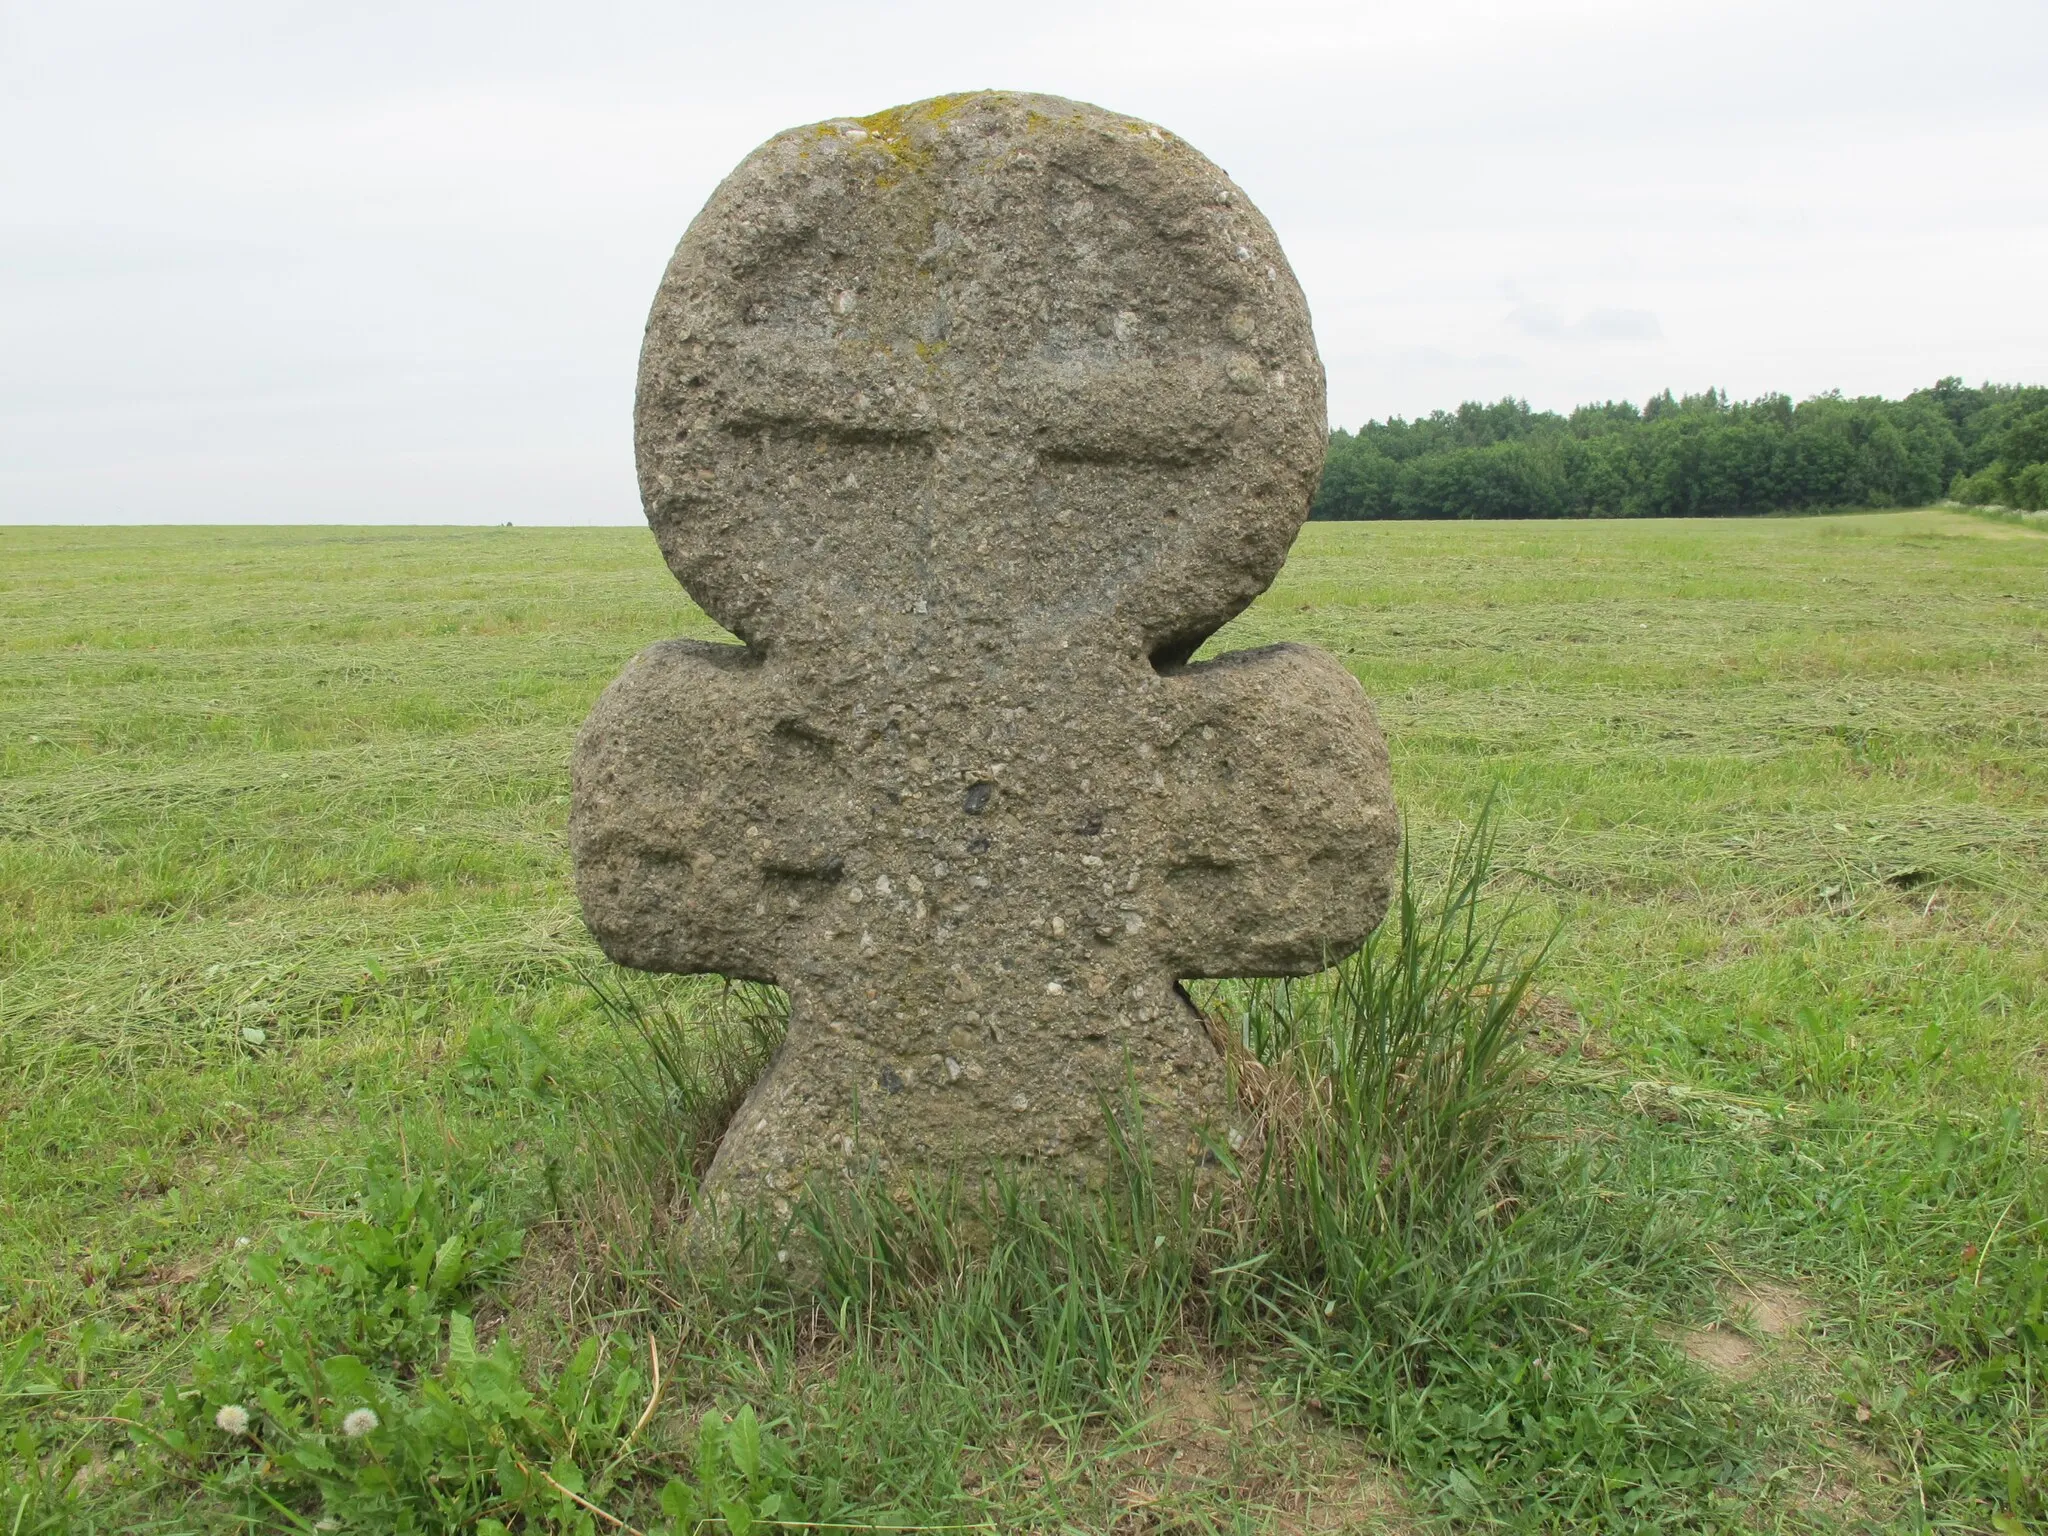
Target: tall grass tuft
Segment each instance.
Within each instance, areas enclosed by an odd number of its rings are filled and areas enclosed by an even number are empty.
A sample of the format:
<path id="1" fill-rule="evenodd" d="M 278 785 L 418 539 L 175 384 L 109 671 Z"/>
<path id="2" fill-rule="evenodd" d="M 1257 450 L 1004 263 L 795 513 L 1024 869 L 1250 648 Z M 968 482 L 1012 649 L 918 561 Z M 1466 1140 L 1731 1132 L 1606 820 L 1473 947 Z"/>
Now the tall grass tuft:
<path id="1" fill-rule="evenodd" d="M 779 989 L 748 982 L 692 981 L 677 983 L 615 970 L 607 975 L 586 971 L 583 978 L 598 1009 L 625 1037 L 602 1093 L 591 1097 L 586 1138 L 592 1220 L 639 1262 L 659 1261 L 688 1212 L 727 1127 L 787 1033 L 787 997 Z"/>
<path id="2" fill-rule="evenodd" d="M 1203 999 L 1230 1043 L 1247 1145 L 1239 1179 L 1225 1201 L 1236 1247 L 1261 1252 L 1268 1266 L 1308 1285 L 1358 1292 L 1367 1256 L 1391 1242 L 1433 1248 L 1460 1234 L 1471 1238 L 1513 1206 L 1515 1154 L 1532 1104 L 1532 1080 L 1523 1068 L 1520 1019 L 1545 947 L 1515 944 L 1515 904 L 1489 899 L 1495 827 L 1490 804 L 1455 847 L 1442 885 L 1431 895 L 1420 890 L 1406 849 L 1393 911 L 1363 947 L 1331 970 L 1306 980 L 1221 984 Z"/>

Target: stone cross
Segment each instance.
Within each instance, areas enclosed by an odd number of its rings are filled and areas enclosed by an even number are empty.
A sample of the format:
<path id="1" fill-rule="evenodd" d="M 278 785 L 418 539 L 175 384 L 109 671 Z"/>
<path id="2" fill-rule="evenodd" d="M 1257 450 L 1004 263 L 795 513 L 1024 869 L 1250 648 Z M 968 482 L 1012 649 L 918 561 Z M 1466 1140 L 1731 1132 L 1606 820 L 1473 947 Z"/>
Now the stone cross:
<path id="1" fill-rule="evenodd" d="M 1354 948 L 1382 915 L 1398 837 L 1384 745 L 1358 682 L 1326 653 L 1286 644 L 1190 664 L 1195 648 L 1270 584 L 1304 518 L 1325 450 L 1324 381 L 1304 300 L 1267 223 L 1229 179 L 1183 141 L 1145 122 L 1058 98 L 985 92 L 787 131 L 751 154 L 712 196 L 669 263 L 646 329 L 635 416 L 644 507 L 669 565 L 692 597 L 743 644 L 664 641 L 640 654 L 597 703 L 576 745 L 571 836 L 582 910 L 608 955 L 629 967 L 774 981 L 790 995 L 789 1037 L 726 1133 L 693 1216 L 787 1216 L 806 1179 L 875 1165 L 898 1184 L 921 1170 L 993 1163 L 1099 1182 L 1112 1154 L 1105 1113 L 1135 1091 L 1154 1158 L 1185 1169 L 1228 1133 L 1226 1067 L 1180 979 L 1311 972 Z"/>

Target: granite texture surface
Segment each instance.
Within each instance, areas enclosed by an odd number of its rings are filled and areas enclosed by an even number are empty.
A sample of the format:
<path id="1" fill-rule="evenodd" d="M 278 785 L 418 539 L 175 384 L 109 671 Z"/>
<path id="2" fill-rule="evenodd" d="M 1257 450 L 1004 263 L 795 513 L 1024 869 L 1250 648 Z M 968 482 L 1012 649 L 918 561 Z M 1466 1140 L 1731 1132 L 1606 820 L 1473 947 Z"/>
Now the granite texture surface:
<path id="1" fill-rule="evenodd" d="M 807 1179 L 876 1166 L 891 1180 L 967 1162 L 1030 1167 L 1093 1184 L 1108 1170 L 1105 1106 L 1135 1091 L 1154 1156 L 1183 1167 L 1229 1133 L 1224 1061 L 1178 979 L 1310 972 L 1355 947 L 1383 913 L 1399 838 L 1384 745 L 1359 684 L 1329 655 L 1288 645 L 1188 664 L 1195 647 L 1271 583 L 1306 513 L 1325 447 L 1323 378 L 1303 298 L 1269 226 L 1238 187 L 1181 139 L 1150 124 L 1057 97 L 987 92 L 789 130 L 747 157 L 691 224 L 662 281 L 646 331 L 635 420 L 646 515 L 687 592 L 743 644 L 662 643 L 641 654 L 598 702 L 576 745 L 571 833 L 580 902 L 606 953 L 631 967 L 765 979 L 789 989 L 790 1037 L 727 1132 L 693 1217 L 786 1216 Z"/>

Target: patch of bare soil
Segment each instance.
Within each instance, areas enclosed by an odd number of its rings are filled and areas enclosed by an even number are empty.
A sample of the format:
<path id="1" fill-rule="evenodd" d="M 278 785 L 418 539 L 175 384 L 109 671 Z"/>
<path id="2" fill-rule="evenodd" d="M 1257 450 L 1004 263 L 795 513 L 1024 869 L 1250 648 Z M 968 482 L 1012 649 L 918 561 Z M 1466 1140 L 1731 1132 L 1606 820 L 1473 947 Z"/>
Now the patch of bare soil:
<path id="1" fill-rule="evenodd" d="M 1243 1386 L 1230 1386 L 1213 1363 L 1180 1359 L 1159 1374 L 1146 1400 L 1134 1453 L 1118 1463 L 1126 1481 L 1117 1499 L 1123 1512 L 1119 1532 L 1148 1533 L 1211 1528 L 1195 1511 L 1199 1505 L 1212 1513 L 1221 1499 L 1234 1508 L 1261 1511 L 1272 1536 L 1318 1536 L 1406 1530 L 1408 1523 L 1398 1488 L 1386 1468 L 1360 1451 L 1355 1440 L 1319 1426 L 1292 1406 L 1267 1402 Z"/>
<path id="2" fill-rule="evenodd" d="M 1766 1362 L 1773 1346 L 1796 1337 L 1811 1312 L 1811 1303 L 1792 1288 L 1770 1282 L 1741 1280 L 1724 1283 L 1720 1289 L 1725 1318 L 1705 1328 L 1669 1328 L 1663 1334 L 1697 1363 L 1723 1379 L 1740 1380 L 1756 1373 Z"/>
<path id="3" fill-rule="evenodd" d="M 1769 1282 L 1757 1281 L 1723 1286 L 1723 1301 L 1739 1319 L 1746 1332 L 1772 1340 L 1788 1339 L 1798 1333 L 1812 1312 L 1812 1304 L 1795 1289 Z"/>
<path id="4" fill-rule="evenodd" d="M 1198 1480 L 1215 1480 L 1230 1475 L 1234 1434 L 1254 1434 L 1261 1418 L 1271 1418 L 1258 1399 L 1242 1387 L 1227 1387 L 1215 1368 L 1181 1361 L 1159 1377 L 1147 1401 L 1145 1419 L 1139 1431 L 1147 1445 L 1141 1456 L 1151 1470 Z"/>
<path id="5" fill-rule="evenodd" d="M 1710 1328 L 1660 1330 L 1699 1364 L 1724 1380 L 1739 1381 L 1795 1360 L 1802 1366 L 1796 1377 L 1781 1372 L 1769 1388 L 1784 1406 L 1822 1411 L 1814 1423 L 1822 1454 L 1810 1463 L 1793 1463 L 1781 1469 L 1791 1504 L 1832 1528 L 1867 1529 L 1886 1524 L 1904 1509 L 1905 1484 L 1897 1468 L 1866 1446 L 1850 1443 L 1833 1431 L 1827 1416 L 1832 1404 L 1833 1368 L 1824 1351 L 1802 1333 L 1814 1310 L 1812 1302 L 1795 1289 L 1778 1283 L 1737 1277 L 1723 1282 L 1719 1291 L 1724 1317 Z"/>
<path id="6" fill-rule="evenodd" d="M 1693 1360 L 1715 1374 L 1730 1379 L 1741 1379 L 1753 1373 L 1758 1363 L 1760 1351 L 1752 1341 L 1737 1331 L 1722 1324 L 1716 1324 L 1703 1329 L 1673 1329 L 1668 1336 Z"/>

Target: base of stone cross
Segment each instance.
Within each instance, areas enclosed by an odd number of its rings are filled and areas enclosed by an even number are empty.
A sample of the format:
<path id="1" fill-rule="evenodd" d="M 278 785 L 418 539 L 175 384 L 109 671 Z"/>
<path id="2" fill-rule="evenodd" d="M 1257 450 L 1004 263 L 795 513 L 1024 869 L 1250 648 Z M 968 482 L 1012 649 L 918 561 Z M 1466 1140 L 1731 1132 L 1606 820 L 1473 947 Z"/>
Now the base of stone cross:
<path id="1" fill-rule="evenodd" d="M 1176 985 L 1093 970 L 1026 990 L 1001 972 L 980 978 L 958 968 L 945 976 L 906 975 L 890 993 L 853 986 L 793 986 L 788 1039 L 734 1118 L 702 1185 L 684 1236 L 685 1251 L 703 1260 L 729 1248 L 742 1222 L 755 1224 L 785 1253 L 801 1199 L 832 1196 L 863 1179 L 900 1198 L 916 1180 L 987 1171 L 1098 1190 L 1118 1173 L 1118 1130 L 1164 1182 L 1203 1175 L 1229 1143 L 1227 1063 L 1210 1027 Z M 959 1162 L 962 1147 L 975 1148 L 974 1167 Z"/>

